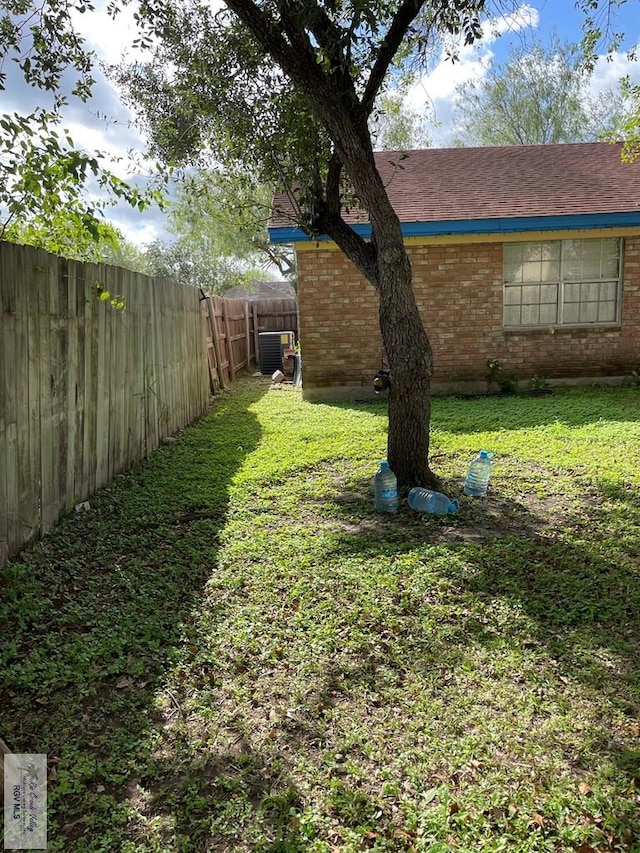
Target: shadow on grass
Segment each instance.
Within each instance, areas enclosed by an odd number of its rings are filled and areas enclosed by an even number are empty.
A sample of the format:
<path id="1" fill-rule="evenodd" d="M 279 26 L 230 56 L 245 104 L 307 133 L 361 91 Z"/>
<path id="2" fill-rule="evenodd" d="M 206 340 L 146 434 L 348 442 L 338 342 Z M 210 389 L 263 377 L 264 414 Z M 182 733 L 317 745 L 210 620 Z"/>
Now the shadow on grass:
<path id="1" fill-rule="evenodd" d="M 41 542 L 29 548 L 0 571 L 1 602 L 0 607 L 0 732 L 14 752 L 49 754 L 49 850 L 121 851 L 126 837 L 145 847 L 148 830 L 136 816 L 146 812 L 146 795 L 134 780 L 155 777 L 156 797 L 166 813 L 166 850 L 198 849 L 199 840 L 188 842 L 193 814 L 221 808 L 233 797 L 234 786 L 250 785 L 256 802 L 271 792 L 275 780 L 258 772 L 259 756 L 235 751 L 236 765 L 222 755 L 220 767 L 200 768 L 186 739 L 182 757 L 157 752 L 162 733 L 183 718 L 190 697 L 178 697 L 167 687 L 168 675 L 189 652 L 193 630 L 193 610 L 216 566 L 220 532 L 226 521 L 229 484 L 238 468 L 260 442 L 261 427 L 249 408 L 265 391 L 251 386 L 217 402 L 212 411 L 91 499 L 89 511 L 70 514 Z M 276 836 L 282 821 L 276 803 L 264 808 L 264 821 L 273 825 Z M 275 786 L 288 791 L 285 778 Z"/>
<path id="2" fill-rule="evenodd" d="M 219 537 L 226 520 L 228 486 L 238 468 L 260 441 L 260 426 L 248 409 L 260 392 L 241 393 L 94 499 L 90 513 L 66 519 L 46 541 L 28 551 L 0 575 L 6 600 L 1 611 L 3 637 L 0 726 L 13 749 L 50 754 L 51 851 L 172 850 L 190 853 L 244 849 L 264 853 L 302 853 L 311 845 L 300 824 L 304 800 L 312 800 L 325 841 L 330 825 L 359 834 L 363 847 L 386 843 L 394 850 L 410 849 L 414 838 L 378 798 L 375 784 L 347 778 L 345 754 L 326 771 L 328 753 L 342 751 L 341 734 L 329 714 L 346 706 L 386 733 L 384 715 L 401 702 L 409 680 L 419 681 L 431 700 L 455 700 L 455 676 L 473 645 L 490 650 L 499 641 L 521 645 L 564 677 L 585 686 L 630 718 L 637 703 L 639 582 L 631 561 L 640 519 L 637 498 L 604 483 L 608 505 L 589 508 L 586 531 L 610 528 L 607 548 L 570 529 L 550 531 L 545 514 L 496 490 L 487 501 L 465 503 L 459 516 L 440 520 L 403 512 L 394 518 L 380 518 L 371 510 L 370 479 L 321 507 L 323 518 L 307 520 L 317 535 L 318 561 L 304 564 L 313 593 L 282 621 L 292 623 L 309 607 L 309 623 L 322 620 L 322 603 L 337 616 L 328 634 L 301 663 L 263 654 L 265 646 L 282 640 L 266 618 L 262 634 L 243 660 L 222 660 L 222 644 L 200 649 L 204 634 L 232 630 L 223 596 L 211 598 L 208 623 L 199 626 L 197 613 L 212 573 L 218 570 Z M 628 781 L 637 777 L 632 742 L 613 733 L 592 746 L 598 755 L 615 763 Z M 292 558 L 273 569 L 266 552 L 262 580 L 273 585 L 274 623 L 287 603 Z M 260 620 L 264 602 L 249 585 L 230 594 L 249 620 Z M 527 635 L 496 620 L 500 601 L 527 617 Z M 313 767 L 310 777 L 318 790 L 298 790 L 299 755 Z M 288 637 L 302 644 L 313 629 L 302 621 Z M 393 587 L 375 583 L 377 567 L 394 581 Z M 366 589 L 361 609 L 355 595 L 373 578 L 371 595 Z M 226 699 L 224 714 L 207 716 L 207 710 Z M 371 569 L 349 573 L 352 556 Z M 422 585 L 413 584 L 416 570 L 423 572 Z M 406 561 L 420 550 L 419 566 Z M 348 613 L 351 592 L 358 606 Z M 297 689 L 304 699 L 288 702 Z M 333 525 L 326 538 L 322 523 Z"/>
<path id="3" fill-rule="evenodd" d="M 551 662 L 554 674 L 586 687 L 588 694 L 629 724 L 625 742 L 609 728 L 609 711 L 602 711 L 602 733 L 592 748 L 615 764 L 631 786 L 640 784 L 640 748 L 633 745 L 640 708 L 640 498 L 631 487 L 602 481 L 598 485 L 599 499 L 577 518 L 540 512 L 494 487 L 485 500 L 463 498 L 459 515 L 441 518 L 413 513 L 405 505 L 397 516 L 377 516 L 371 511 L 370 484 L 364 480 L 361 487 L 341 496 L 331 504 L 331 516 L 338 520 L 339 532 L 335 535 L 327 558 L 358 556 L 375 564 L 379 557 L 392 554 L 401 568 L 403 556 L 424 550 L 423 563 L 440 558 L 438 578 L 450 578 L 465 615 L 444 633 L 437 632 L 423 659 L 409 663 L 414 670 L 453 671 L 464 658 L 466 645 L 481 643 L 491 648 L 497 637 L 509 639 L 509 627 L 494 620 L 501 600 L 524 619 L 526 631 L 513 630 L 512 643 L 524 643 L 527 654 Z M 364 669 L 355 667 L 348 675 L 353 685 L 375 690 L 391 667 L 407 667 L 407 645 L 385 640 L 384 618 L 379 627 L 381 642 Z M 407 599 L 407 613 L 430 602 Z M 362 528 L 348 524 L 356 509 L 363 518 Z M 640 821 L 633 828 L 640 836 Z"/>
<path id="4" fill-rule="evenodd" d="M 411 749 L 415 716 L 450 738 L 447 755 L 426 755 L 418 773 L 426 788 L 440 784 L 427 778 L 431 770 L 454 793 L 458 779 L 473 773 L 463 755 L 488 771 L 492 761 L 515 749 L 514 764 L 498 768 L 509 776 L 509 789 L 525 788 L 538 772 L 537 804 L 554 784 L 555 769 L 565 798 L 605 766 L 621 793 L 589 803 L 574 797 L 570 820 L 545 813 L 545 838 L 558 849 L 579 849 L 579 842 L 565 847 L 572 826 L 594 827 L 593 849 L 634 851 L 640 832 L 634 791 L 640 782 L 640 754 L 637 747 L 637 720 L 640 709 L 640 576 L 635 555 L 639 546 L 640 500 L 622 487 L 601 484 L 602 503 L 590 507 L 574 526 L 552 525 L 548 514 L 494 488 L 487 500 L 464 499 L 459 515 L 441 519 L 409 512 L 405 506 L 397 516 L 378 516 L 371 508 L 371 483 L 367 478 L 325 502 L 308 504 L 318 514 L 305 519 L 322 536 L 323 550 L 317 559 L 329 568 L 308 581 L 314 589 L 310 601 L 341 609 L 339 636 L 304 674 L 304 698 L 296 712 L 274 725 L 279 753 L 291 767 L 299 754 L 317 767 L 317 777 L 324 781 L 324 820 L 336 827 L 339 839 L 354 833 L 363 847 L 388 843 L 393 850 L 414 849 L 415 833 L 390 812 L 379 795 L 381 766 L 390 780 L 416 772 L 410 762 L 399 770 L 385 763 L 383 743 L 373 761 L 364 756 L 363 745 L 396 714 L 405 715 L 407 740 L 398 740 L 398 750 Z M 446 802 L 430 791 L 447 827 L 459 821 Z M 609 823 L 609 842 L 596 846 L 603 813 Z M 361 742 L 345 717 L 361 715 Z M 301 620 L 298 631 L 312 642 L 313 628 Z M 424 705 L 411 710 L 406 697 L 423 697 Z M 518 832 L 528 838 L 532 831 L 524 815 Z M 469 782 L 451 796 L 472 797 Z M 257 684 L 264 678 L 259 665 L 250 674 Z M 548 748 L 553 756 L 546 765 L 539 752 Z M 470 819 L 460 813 L 461 834 Z M 513 731 L 495 731 L 495 720 Z M 503 825 L 485 832 L 507 832 Z M 468 737 L 472 747 L 459 746 Z"/>
<path id="5" fill-rule="evenodd" d="M 153 834 L 140 817 L 128 827 L 128 837 L 150 842 L 148 846 L 160 845 L 162 849 L 200 851 L 232 849 L 250 814 L 251 833 L 259 849 L 269 853 L 303 851 L 297 845 L 298 831 L 292 816 L 301 808 L 301 797 L 284 769 L 268 761 L 243 738 L 239 736 L 230 752 L 211 751 L 201 747 L 196 755 L 188 742 L 169 759 L 165 756 L 151 756 L 144 771 L 138 775 L 135 788 L 148 792 L 148 802 L 139 804 L 143 819 L 146 812 L 153 822 Z M 135 789 L 130 798 L 136 800 Z"/>

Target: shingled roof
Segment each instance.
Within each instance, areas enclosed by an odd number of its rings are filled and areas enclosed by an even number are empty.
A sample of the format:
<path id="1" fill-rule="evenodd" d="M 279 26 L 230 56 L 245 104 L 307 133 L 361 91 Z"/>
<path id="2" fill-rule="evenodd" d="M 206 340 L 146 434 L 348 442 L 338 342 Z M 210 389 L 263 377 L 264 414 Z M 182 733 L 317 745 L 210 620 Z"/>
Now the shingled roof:
<path id="1" fill-rule="evenodd" d="M 539 146 L 517 146 L 413 150 L 405 152 L 378 152 L 376 159 L 391 201 L 403 225 L 432 223 L 431 227 L 414 229 L 416 233 L 447 233 L 446 223 L 465 222 L 467 233 L 474 230 L 474 223 L 487 223 L 478 230 L 493 231 L 508 227 L 507 220 L 572 217 L 618 214 L 617 224 L 640 224 L 640 161 L 630 164 L 622 162 L 620 145 L 607 143 L 577 143 Z M 274 214 L 270 223 L 272 238 L 281 229 L 292 229 L 292 207 L 285 196 L 274 197 Z M 368 218 L 361 210 L 343 214 L 350 224 L 366 225 Z M 413 233 L 405 227 L 405 234 Z"/>

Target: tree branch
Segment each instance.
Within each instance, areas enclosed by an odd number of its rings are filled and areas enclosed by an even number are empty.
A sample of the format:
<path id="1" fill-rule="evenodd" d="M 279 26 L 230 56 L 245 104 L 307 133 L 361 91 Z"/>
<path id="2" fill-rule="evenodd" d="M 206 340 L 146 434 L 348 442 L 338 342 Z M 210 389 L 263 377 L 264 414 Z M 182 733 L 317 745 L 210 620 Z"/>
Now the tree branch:
<path id="1" fill-rule="evenodd" d="M 326 210 L 332 215 L 340 215 L 341 211 L 340 182 L 342 171 L 342 162 L 336 152 L 334 152 L 329 163 L 326 182 L 325 197 Z"/>
<path id="2" fill-rule="evenodd" d="M 280 20 L 282 28 L 287 36 L 290 43 L 291 47 L 309 57 L 314 56 L 314 51 L 304 27 L 300 26 L 296 13 L 292 9 L 291 3 L 287 0 L 278 0 L 277 6 L 280 16 Z"/>
<path id="3" fill-rule="evenodd" d="M 353 79 L 350 74 L 351 54 L 351 41 L 358 24 L 358 16 L 355 12 L 351 25 L 347 31 L 339 27 L 329 16 L 323 8 L 315 4 L 310 16 L 309 27 L 320 47 L 325 51 L 331 65 L 332 73 L 339 73 L 342 94 L 348 96 L 350 110 L 360 115 L 361 105 L 357 95 Z"/>
<path id="4" fill-rule="evenodd" d="M 310 29 L 316 38 L 320 47 L 325 48 L 332 45 L 339 45 L 343 46 L 345 43 L 345 32 L 332 21 L 323 8 L 315 4 L 313 8 L 312 18 L 310 22 Z"/>
<path id="5" fill-rule="evenodd" d="M 304 91 L 311 92 L 318 89 L 326 90 L 326 82 L 320 65 L 316 62 L 308 39 L 299 38 L 302 32 L 299 27 L 294 27 L 292 17 L 280 5 L 283 25 L 291 43 L 287 42 L 281 30 L 271 16 L 267 15 L 253 0 L 225 0 L 227 6 L 242 22 L 265 51 L 271 55 L 295 84 Z"/>
<path id="6" fill-rule="evenodd" d="M 387 72 L 411 24 L 415 20 L 426 0 L 405 0 L 400 6 L 381 44 L 379 52 L 370 75 L 361 101 L 364 112 L 367 117 L 371 114 L 376 98 L 385 78 Z"/>
<path id="7" fill-rule="evenodd" d="M 379 288 L 379 272 L 377 260 L 377 254 L 371 243 L 360 237 L 352 227 L 344 221 L 340 213 L 333 210 L 325 203 L 320 210 L 314 222 L 317 233 L 325 234 L 332 239 L 343 252 L 357 267 L 371 284 L 377 289 Z"/>

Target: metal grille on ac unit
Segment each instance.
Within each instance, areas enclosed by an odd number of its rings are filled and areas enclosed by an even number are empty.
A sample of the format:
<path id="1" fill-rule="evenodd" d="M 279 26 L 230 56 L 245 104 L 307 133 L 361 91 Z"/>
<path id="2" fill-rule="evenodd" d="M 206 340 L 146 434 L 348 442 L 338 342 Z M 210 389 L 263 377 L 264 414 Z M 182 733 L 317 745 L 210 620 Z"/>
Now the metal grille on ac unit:
<path id="1" fill-rule="evenodd" d="M 260 370 L 263 375 L 271 375 L 277 370 L 283 370 L 283 360 L 282 355 L 284 349 L 292 349 L 295 345 L 295 333 L 292 331 L 276 331 L 274 332 L 263 332 L 258 334 L 259 344 L 259 356 Z"/>

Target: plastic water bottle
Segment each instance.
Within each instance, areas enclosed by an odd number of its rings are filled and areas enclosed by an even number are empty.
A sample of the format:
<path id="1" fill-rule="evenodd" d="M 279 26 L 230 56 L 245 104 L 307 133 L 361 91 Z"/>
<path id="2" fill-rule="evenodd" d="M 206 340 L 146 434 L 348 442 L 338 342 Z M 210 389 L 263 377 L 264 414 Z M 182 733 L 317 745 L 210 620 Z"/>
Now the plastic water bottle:
<path id="1" fill-rule="evenodd" d="M 440 515 L 454 514 L 458 511 L 459 505 L 458 500 L 452 500 L 444 494 L 420 487 L 415 487 L 409 492 L 408 499 L 409 506 L 415 510 Z"/>
<path id="2" fill-rule="evenodd" d="M 374 502 L 376 511 L 392 513 L 397 511 L 398 507 L 398 501 L 397 480 L 387 461 L 382 461 L 379 468 L 374 477 Z"/>
<path id="3" fill-rule="evenodd" d="M 486 495 L 491 473 L 491 455 L 485 450 L 481 450 L 469 466 L 463 491 L 465 495 L 477 497 L 482 497 Z"/>

